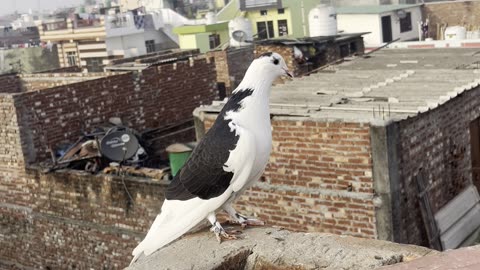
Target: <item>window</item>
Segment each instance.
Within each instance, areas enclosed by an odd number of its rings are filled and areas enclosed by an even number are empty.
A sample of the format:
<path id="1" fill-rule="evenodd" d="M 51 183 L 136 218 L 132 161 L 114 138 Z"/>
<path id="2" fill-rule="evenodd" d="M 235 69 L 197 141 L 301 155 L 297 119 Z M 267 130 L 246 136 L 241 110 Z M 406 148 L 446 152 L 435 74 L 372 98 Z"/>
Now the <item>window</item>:
<path id="1" fill-rule="evenodd" d="M 85 60 L 87 65 L 86 65 L 88 72 L 103 72 L 103 69 L 102 58 L 89 58 Z"/>
<path id="2" fill-rule="evenodd" d="M 74 52 L 67 52 L 67 58 L 68 66 L 70 67 L 77 66 L 76 55 L 76 53 Z"/>
<path id="3" fill-rule="evenodd" d="M 279 36 L 288 36 L 288 25 L 287 20 L 278 20 L 278 28 Z"/>
<path id="4" fill-rule="evenodd" d="M 257 28 L 258 38 L 260 39 L 264 39 L 273 38 L 274 36 L 273 21 L 268 21 L 266 22 L 257 22 Z"/>
<path id="5" fill-rule="evenodd" d="M 412 30 L 411 12 L 407 12 L 406 14 L 405 12 L 405 17 L 400 19 L 400 31 L 401 33 L 406 32 L 408 32 Z"/>
<path id="6" fill-rule="evenodd" d="M 155 51 L 155 41 L 153 40 L 149 40 L 145 41 L 145 44 L 147 53 L 150 53 Z"/>
<path id="7" fill-rule="evenodd" d="M 218 34 L 211 34 L 213 35 L 209 35 L 209 41 L 210 49 L 213 49 L 219 46 L 220 44 L 220 35 Z"/>
<path id="8" fill-rule="evenodd" d="M 260 10 L 260 15 L 262 16 L 266 16 L 268 12 L 266 11 L 268 10 Z"/>
<path id="9" fill-rule="evenodd" d="M 278 8 L 278 14 L 284 14 L 285 12 L 284 8 L 280 8 L 279 10 Z"/>

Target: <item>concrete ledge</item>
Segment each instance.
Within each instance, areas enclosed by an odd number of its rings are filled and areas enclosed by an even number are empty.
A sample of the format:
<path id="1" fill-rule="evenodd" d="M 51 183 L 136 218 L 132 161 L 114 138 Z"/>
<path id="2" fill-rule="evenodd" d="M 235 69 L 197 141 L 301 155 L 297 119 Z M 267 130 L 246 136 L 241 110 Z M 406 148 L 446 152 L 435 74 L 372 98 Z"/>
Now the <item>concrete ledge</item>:
<path id="1" fill-rule="evenodd" d="M 386 267 L 385 270 L 426 270 L 430 269 L 441 270 L 452 270 L 456 269 L 467 270 L 476 270 L 480 269 L 480 245 L 469 247 L 454 250 L 449 250 L 445 252 L 440 253 L 433 256 L 429 256 L 422 258 L 409 262 L 400 264 L 393 266 Z"/>
<path id="2" fill-rule="evenodd" d="M 228 241 L 219 244 L 211 232 L 202 232 L 187 236 L 160 250 L 150 256 L 142 258 L 127 270 L 164 269 L 268 269 L 345 269 L 370 269 L 412 260 L 430 254 L 435 254 L 439 252 L 422 247 L 397 244 L 391 242 L 319 233 L 296 233 L 276 228 L 251 228 L 244 231 L 240 240 Z"/>

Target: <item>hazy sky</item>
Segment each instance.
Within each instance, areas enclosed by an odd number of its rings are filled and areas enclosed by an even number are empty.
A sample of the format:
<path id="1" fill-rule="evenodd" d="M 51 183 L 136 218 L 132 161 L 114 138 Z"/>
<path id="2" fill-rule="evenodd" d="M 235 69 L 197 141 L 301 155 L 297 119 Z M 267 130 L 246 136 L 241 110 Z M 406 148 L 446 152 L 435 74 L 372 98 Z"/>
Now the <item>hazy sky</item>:
<path id="1" fill-rule="evenodd" d="M 11 13 L 17 10 L 21 13 L 27 12 L 30 8 L 33 10 L 37 10 L 40 8 L 41 10 L 48 9 L 53 9 L 57 7 L 62 7 L 76 5 L 80 4 L 84 2 L 84 0 L 0 0 L 0 15 Z"/>

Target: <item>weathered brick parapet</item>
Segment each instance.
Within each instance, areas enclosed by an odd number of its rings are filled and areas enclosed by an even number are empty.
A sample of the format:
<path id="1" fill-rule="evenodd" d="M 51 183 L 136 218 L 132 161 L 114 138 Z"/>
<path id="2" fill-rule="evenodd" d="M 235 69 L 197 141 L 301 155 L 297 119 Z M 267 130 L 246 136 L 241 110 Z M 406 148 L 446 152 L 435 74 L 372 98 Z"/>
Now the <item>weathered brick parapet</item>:
<path id="1" fill-rule="evenodd" d="M 16 265 L 17 269 L 67 269 L 71 268 L 82 269 L 122 269 L 127 266 L 131 258 L 131 251 L 144 236 L 154 218 L 158 213 L 164 198 L 163 195 L 166 182 L 157 181 L 140 178 L 99 175 L 95 176 L 77 171 L 61 171 L 50 174 L 45 174 L 36 169 L 28 169 L 23 172 L 0 172 L 0 237 L 1 241 L 0 258 L 0 269 L 12 269 Z M 132 201 L 127 193 L 127 190 L 132 195 Z"/>

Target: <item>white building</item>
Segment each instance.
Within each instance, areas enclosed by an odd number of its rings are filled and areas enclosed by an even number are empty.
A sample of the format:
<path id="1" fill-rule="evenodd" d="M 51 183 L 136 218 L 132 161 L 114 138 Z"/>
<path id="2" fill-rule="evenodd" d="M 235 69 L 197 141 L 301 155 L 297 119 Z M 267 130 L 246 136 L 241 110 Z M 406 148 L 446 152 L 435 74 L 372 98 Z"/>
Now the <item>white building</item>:
<path id="1" fill-rule="evenodd" d="M 366 47 L 374 47 L 384 43 L 389 42 L 398 38 L 402 41 L 414 40 L 418 39 L 419 33 L 418 22 L 422 20 L 421 4 L 411 4 L 413 5 L 399 4 L 401 5 L 346 6 L 337 8 L 337 12 L 338 30 L 348 33 L 370 32 L 370 34 L 363 35 Z"/>

